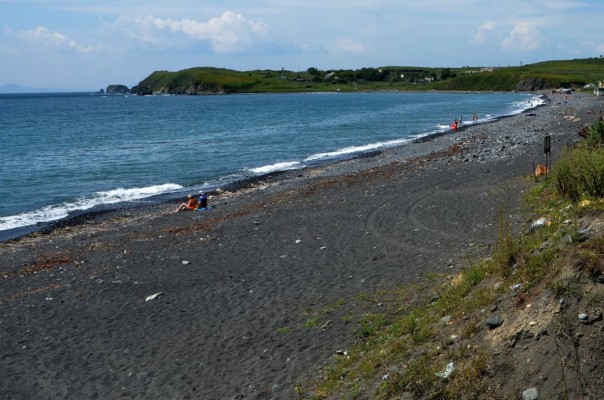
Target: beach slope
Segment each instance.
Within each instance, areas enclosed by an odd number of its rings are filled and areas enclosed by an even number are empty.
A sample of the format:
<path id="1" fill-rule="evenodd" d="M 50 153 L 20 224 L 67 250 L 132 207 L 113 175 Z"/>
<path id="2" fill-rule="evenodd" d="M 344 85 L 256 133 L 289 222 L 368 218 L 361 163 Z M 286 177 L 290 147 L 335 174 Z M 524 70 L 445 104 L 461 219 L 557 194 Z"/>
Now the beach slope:
<path id="1" fill-rule="evenodd" d="M 522 222 L 519 207 L 524 192 L 532 185 L 533 163 L 544 163 L 543 136 L 551 134 L 554 159 L 585 123 L 595 122 L 602 103 L 591 95 L 576 94 L 568 97 L 553 96 L 547 104 L 530 112 L 467 128 L 432 140 L 389 150 L 374 156 L 267 177 L 237 192 L 223 191 L 210 197 L 211 210 L 176 213 L 174 203 L 101 214 L 72 224 L 0 244 L 0 372 L 0 398 L 13 399 L 296 399 L 296 387 L 317 378 L 336 353 L 355 340 L 359 316 L 381 306 L 365 300 L 376 292 L 423 279 L 428 274 L 458 270 L 468 258 L 488 256 L 495 238 L 497 211 L 503 205 L 518 227 Z"/>

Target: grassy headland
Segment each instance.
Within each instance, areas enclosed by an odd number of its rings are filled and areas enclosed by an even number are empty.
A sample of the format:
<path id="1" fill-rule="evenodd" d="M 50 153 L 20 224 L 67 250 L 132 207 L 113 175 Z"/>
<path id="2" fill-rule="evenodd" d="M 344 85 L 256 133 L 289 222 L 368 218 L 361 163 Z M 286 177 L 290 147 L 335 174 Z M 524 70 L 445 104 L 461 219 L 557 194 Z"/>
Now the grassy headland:
<path id="1" fill-rule="evenodd" d="M 132 93 L 143 94 L 161 93 L 180 94 L 253 93 L 327 91 L 411 90 L 507 91 L 528 91 L 564 87 L 580 87 L 604 79 L 604 58 L 591 58 L 559 61 L 550 61 L 515 67 L 488 67 L 436 68 L 405 66 L 388 66 L 355 70 L 320 70 L 312 67 L 304 71 L 268 70 L 239 71 L 209 67 L 197 67 L 174 72 L 164 71 L 155 71 L 131 89 Z"/>

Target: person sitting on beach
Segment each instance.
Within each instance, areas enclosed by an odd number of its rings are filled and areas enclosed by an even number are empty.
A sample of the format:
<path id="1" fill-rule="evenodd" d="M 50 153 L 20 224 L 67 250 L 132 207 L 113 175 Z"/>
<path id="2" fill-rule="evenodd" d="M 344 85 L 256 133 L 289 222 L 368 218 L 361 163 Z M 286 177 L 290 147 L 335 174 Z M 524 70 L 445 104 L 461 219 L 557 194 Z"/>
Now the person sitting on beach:
<path id="1" fill-rule="evenodd" d="M 199 209 L 206 210 L 208 207 L 208 199 L 204 192 L 200 190 L 199 195 L 199 200 L 198 198 L 199 205 Z"/>
<path id="2" fill-rule="evenodd" d="M 192 194 L 187 195 L 188 199 L 186 203 L 182 203 L 178 209 L 177 208 L 177 212 L 191 210 L 196 210 L 199 206 L 199 205 L 198 201 L 194 198 Z"/>

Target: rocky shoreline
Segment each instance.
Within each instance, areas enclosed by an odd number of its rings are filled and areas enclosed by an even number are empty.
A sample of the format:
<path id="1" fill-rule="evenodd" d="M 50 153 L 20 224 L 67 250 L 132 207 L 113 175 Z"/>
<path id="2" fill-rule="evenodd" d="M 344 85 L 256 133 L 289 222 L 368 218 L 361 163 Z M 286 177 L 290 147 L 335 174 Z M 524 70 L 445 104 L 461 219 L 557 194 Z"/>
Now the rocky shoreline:
<path id="1" fill-rule="evenodd" d="M 93 215 L 83 220 L 0 244 L 0 338 L 0 368 L 5 378 L 0 386 L 0 397 L 13 399 L 116 398 L 143 399 L 297 399 L 296 388 L 316 379 L 337 351 L 355 340 L 356 315 L 372 310 L 358 296 L 423 279 L 427 274 L 459 269 L 466 258 L 488 254 L 494 239 L 497 208 L 504 203 L 518 226 L 522 223 L 519 208 L 523 191 L 532 184 L 533 163 L 544 163 L 543 137 L 551 134 L 554 160 L 586 123 L 594 122 L 602 111 L 602 100 L 579 92 L 570 96 L 551 95 L 548 104 L 526 113 L 475 126 L 428 141 L 385 151 L 378 155 L 266 177 L 234 192 L 226 190 L 215 193 L 209 201 L 216 207 L 208 211 L 175 213 L 174 202 Z"/>

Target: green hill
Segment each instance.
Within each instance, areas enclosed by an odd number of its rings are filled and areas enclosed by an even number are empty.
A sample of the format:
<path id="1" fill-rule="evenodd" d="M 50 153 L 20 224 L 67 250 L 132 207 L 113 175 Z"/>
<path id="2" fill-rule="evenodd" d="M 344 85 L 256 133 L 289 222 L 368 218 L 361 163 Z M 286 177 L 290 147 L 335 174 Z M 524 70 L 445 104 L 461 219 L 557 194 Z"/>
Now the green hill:
<path id="1" fill-rule="evenodd" d="M 589 83 L 595 83 L 600 80 L 604 79 L 604 58 L 591 58 L 589 59 L 580 59 L 543 62 L 516 67 L 495 68 L 492 72 L 470 73 L 476 70 L 468 69 L 461 69 L 457 70 L 459 74 L 456 78 L 445 81 L 440 81 L 434 85 L 443 90 L 527 90 L 567 87 L 582 87 Z"/>
<path id="2" fill-rule="evenodd" d="M 154 72 L 130 90 L 141 95 L 157 93 L 184 94 L 194 95 L 205 94 L 322 91 L 419 90 L 507 91 L 530 91 L 563 87 L 580 87 L 604 79 L 604 57 L 584 59 L 549 61 L 515 67 L 500 67 L 488 68 L 474 67 L 450 68 L 434 68 L 410 66 L 391 66 L 375 68 L 363 68 L 359 70 L 321 70 L 311 67 L 305 71 L 269 70 L 239 71 L 209 67 L 196 67 L 175 72 L 163 71 Z"/>
<path id="3" fill-rule="evenodd" d="M 133 88 L 133 91 L 140 94 L 159 93 L 182 94 L 196 94 L 229 93 L 244 92 L 250 89 L 259 82 L 254 77 L 243 73 L 231 70 L 208 67 L 197 67 L 176 72 L 160 71 L 154 72 Z"/>

